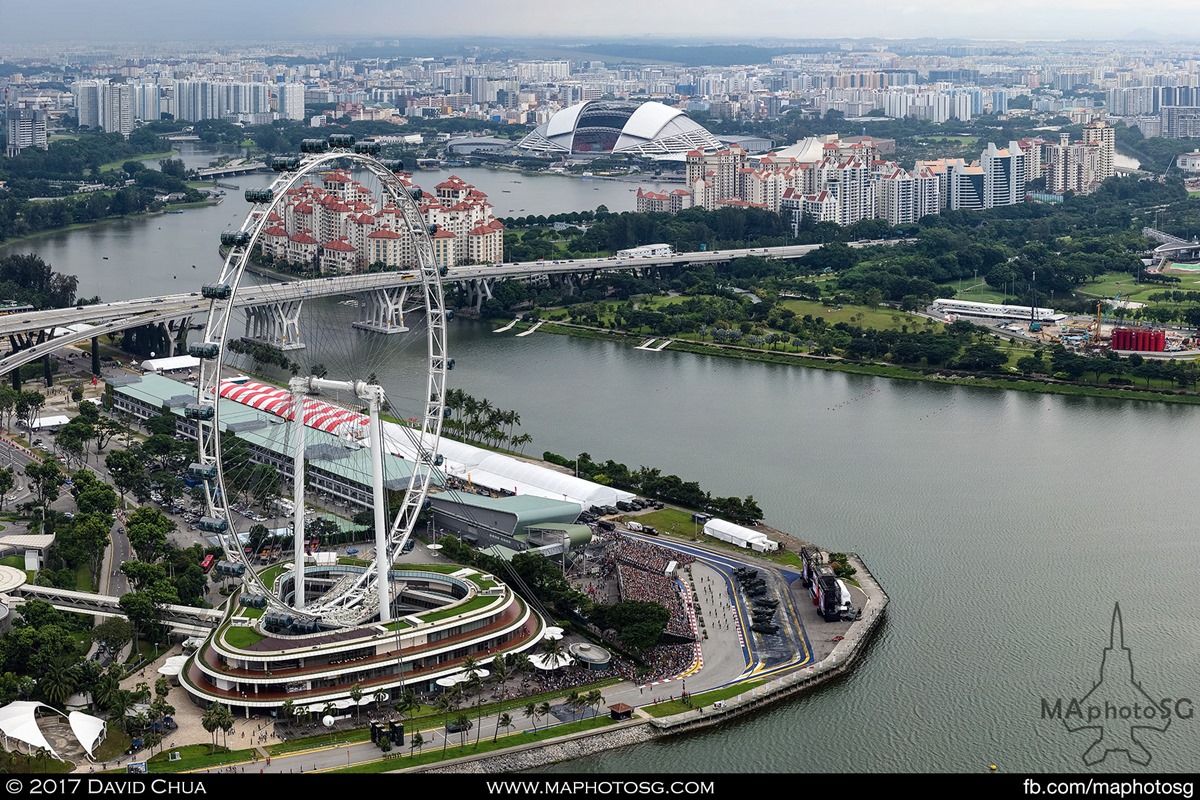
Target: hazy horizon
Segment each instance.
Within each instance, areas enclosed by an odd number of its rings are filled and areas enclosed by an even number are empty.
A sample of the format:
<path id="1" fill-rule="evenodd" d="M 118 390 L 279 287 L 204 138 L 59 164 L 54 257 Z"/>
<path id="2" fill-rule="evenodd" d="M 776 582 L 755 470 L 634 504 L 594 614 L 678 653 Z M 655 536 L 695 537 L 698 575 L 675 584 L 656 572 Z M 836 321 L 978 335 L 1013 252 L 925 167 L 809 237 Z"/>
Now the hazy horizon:
<path id="1" fill-rule="evenodd" d="M 432 3 L 361 0 L 343 8 L 314 0 L 261 0 L 251 3 L 217 0 L 183 8 L 149 0 L 120 0 L 108 6 L 82 0 L 47 0 L 34 4 L 0 0 L 0 43 L 66 42 L 246 42 L 343 40 L 501 38 L 514 39 L 558 37 L 564 42 L 603 39 L 680 39 L 753 42 L 816 39 L 887 39 L 944 38 L 1003 41 L 1120 40 L 1139 30 L 1170 42 L 1186 29 L 1194 42 L 1200 35 L 1183 22 L 1196 10 L 1193 1 L 1161 0 L 1149 8 L 1135 10 L 1116 0 L 1060 0 L 1050 8 L 1041 0 L 908 0 L 892 9 L 871 14 L 859 7 L 849 16 L 838 7 L 814 0 L 761 0 L 751 12 L 734 11 L 725 1 L 637 3 L 627 0 L 550 7 L 521 0 L 460 0 L 449 8 Z"/>

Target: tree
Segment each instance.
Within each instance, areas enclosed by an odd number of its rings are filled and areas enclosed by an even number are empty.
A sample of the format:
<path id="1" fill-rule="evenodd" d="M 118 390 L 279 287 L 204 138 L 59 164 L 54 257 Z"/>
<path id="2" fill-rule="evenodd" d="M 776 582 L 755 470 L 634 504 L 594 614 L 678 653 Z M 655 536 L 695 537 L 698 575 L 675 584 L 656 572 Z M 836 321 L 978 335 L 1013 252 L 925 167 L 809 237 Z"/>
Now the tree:
<path id="1" fill-rule="evenodd" d="M 38 688 L 49 703 L 61 706 L 74 691 L 78 683 L 77 672 L 75 668 L 76 661 L 63 658 L 59 658 L 50 662 L 45 670 L 38 678 Z"/>
<path id="2" fill-rule="evenodd" d="M 211 735 L 210 750 L 210 754 L 215 753 L 217 744 L 216 739 L 216 732 L 221 729 L 223 720 L 221 712 L 222 706 L 220 703 L 213 703 L 206 708 L 202 715 L 201 720 L 202 727 Z"/>
<path id="3" fill-rule="evenodd" d="M 128 450 L 114 450 L 106 455 L 105 464 L 114 484 L 120 493 L 122 506 L 124 503 L 126 492 L 135 491 L 146 484 L 147 479 L 143 460 L 134 453 Z"/>
<path id="4" fill-rule="evenodd" d="M 507 713 L 501 713 L 498 718 L 497 725 L 493 738 L 493 742 L 496 742 L 500 729 L 502 728 L 506 730 L 513 726 L 512 717 Z"/>
<path id="5" fill-rule="evenodd" d="M 134 591 L 121 596 L 119 600 L 119 605 L 133 627 L 135 637 L 142 630 L 157 619 L 158 609 L 150 595 L 144 592 Z"/>
<path id="6" fill-rule="evenodd" d="M 456 686 L 444 692 L 438 696 L 435 702 L 435 707 L 438 711 L 443 713 L 445 718 L 445 728 L 449 728 L 449 722 L 450 714 L 458 710 L 460 699 L 460 691 L 457 685 Z M 444 729 L 443 754 L 445 753 L 446 747 L 448 740 L 448 730 Z"/>
<path id="7" fill-rule="evenodd" d="M 537 706 L 537 713 L 539 717 L 548 718 L 550 717 L 552 710 L 549 702 L 543 702 Z"/>
<path id="8" fill-rule="evenodd" d="M 418 709 L 420 705 L 415 691 L 409 688 L 403 688 L 400 692 L 396 702 L 393 707 L 400 714 L 402 718 L 406 719 Z"/>
<path id="9" fill-rule="evenodd" d="M 524 706 L 523 711 L 524 715 L 531 720 L 535 731 L 537 730 L 537 720 L 540 716 L 537 704 L 532 702 L 530 702 Z"/>
<path id="10" fill-rule="evenodd" d="M 361 707 L 359 702 L 364 695 L 364 691 L 360 683 L 355 683 L 351 688 L 349 692 L 349 697 L 355 703 L 356 717 L 356 721 L 359 717 L 360 709 Z"/>
<path id="11" fill-rule="evenodd" d="M 122 648 L 132 640 L 133 634 L 133 628 L 128 621 L 119 617 L 108 617 L 102 622 L 91 630 L 92 639 L 114 654 L 118 653 Z"/>
<path id="12" fill-rule="evenodd" d="M 0 511 L 2 511 L 7 499 L 6 495 L 15 485 L 15 473 L 12 467 L 0 467 Z"/>
<path id="13" fill-rule="evenodd" d="M 44 507 L 57 498 L 65 477 L 56 462 L 52 461 L 39 462 L 33 461 L 26 465 L 25 474 L 31 480 L 38 505 Z"/>
<path id="14" fill-rule="evenodd" d="M 410 738 L 410 758 L 412 755 L 414 750 L 420 750 L 423 746 L 425 742 L 423 735 L 419 732 L 414 732 Z"/>

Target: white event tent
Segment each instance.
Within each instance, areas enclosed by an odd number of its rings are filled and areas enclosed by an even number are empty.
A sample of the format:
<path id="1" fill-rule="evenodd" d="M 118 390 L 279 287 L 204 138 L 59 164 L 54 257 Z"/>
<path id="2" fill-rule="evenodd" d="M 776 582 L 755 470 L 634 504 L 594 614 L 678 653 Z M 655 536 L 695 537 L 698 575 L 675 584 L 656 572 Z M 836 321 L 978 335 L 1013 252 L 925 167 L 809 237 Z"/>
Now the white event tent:
<path id="1" fill-rule="evenodd" d="M 717 539 L 760 552 L 774 551 L 778 549 L 778 543 L 768 538 L 763 533 L 719 519 L 713 518 L 704 523 L 704 533 Z"/>

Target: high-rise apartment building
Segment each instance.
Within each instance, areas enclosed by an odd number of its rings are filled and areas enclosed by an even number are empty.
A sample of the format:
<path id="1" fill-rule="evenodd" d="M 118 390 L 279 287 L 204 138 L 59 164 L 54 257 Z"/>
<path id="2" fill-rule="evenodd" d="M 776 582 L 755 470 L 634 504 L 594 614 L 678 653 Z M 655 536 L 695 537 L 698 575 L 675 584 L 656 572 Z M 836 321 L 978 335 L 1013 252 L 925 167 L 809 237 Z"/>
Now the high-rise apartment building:
<path id="1" fill-rule="evenodd" d="M 86 80 L 77 82 L 72 88 L 77 115 L 79 127 L 97 128 L 101 127 L 103 89 L 107 85 L 107 81 Z"/>
<path id="2" fill-rule="evenodd" d="M 1025 202 L 1025 156 L 1018 142 L 1010 141 L 1008 148 L 997 148 L 994 143 L 989 143 L 980 160 L 984 175 L 983 192 L 983 208 L 991 208 Z"/>
<path id="3" fill-rule="evenodd" d="M 1096 181 L 1102 181 L 1115 175 L 1115 128 L 1102 121 L 1096 121 L 1084 126 L 1083 131 L 1083 143 L 1098 146 Z"/>
<path id="4" fill-rule="evenodd" d="M 35 147 L 45 150 L 48 146 L 47 118 L 43 109 L 13 103 L 6 110 L 7 133 L 6 152 L 7 157 L 16 157 L 24 148 Z"/>
<path id="5" fill-rule="evenodd" d="M 103 89 L 101 128 L 110 133 L 119 133 L 127 138 L 133 130 L 133 114 L 132 109 L 133 92 L 130 84 L 116 83 L 106 85 Z"/>
<path id="6" fill-rule="evenodd" d="M 301 84 L 286 83 L 277 85 L 276 89 L 277 95 L 277 112 L 282 119 L 295 120 L 303 120 L 305 111 L 304 98 L 305 87 Z"/>

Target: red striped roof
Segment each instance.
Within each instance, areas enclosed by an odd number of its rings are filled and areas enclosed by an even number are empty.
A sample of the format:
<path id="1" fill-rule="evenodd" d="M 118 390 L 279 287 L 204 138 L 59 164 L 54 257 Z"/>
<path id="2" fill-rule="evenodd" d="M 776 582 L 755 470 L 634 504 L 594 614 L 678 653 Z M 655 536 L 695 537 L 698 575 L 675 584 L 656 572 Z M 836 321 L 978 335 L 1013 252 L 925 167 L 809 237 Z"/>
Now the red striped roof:
<path id="1" fill-rule="evenodd" d="M 288 390 L 251 381 L 241 383 L 226 382 L 221 384 L 220 396 L 288 420 L 294 420 L 292 396 Z M 364 414 L 322 401 L 306 398 L 302 403 L 304 425 L 328 433 L 338 435 L 347 425 L 352 426 L 347 432 L 358 436 L 361 432 L 361 427 L 368 425 L 370 419 Z"/>

